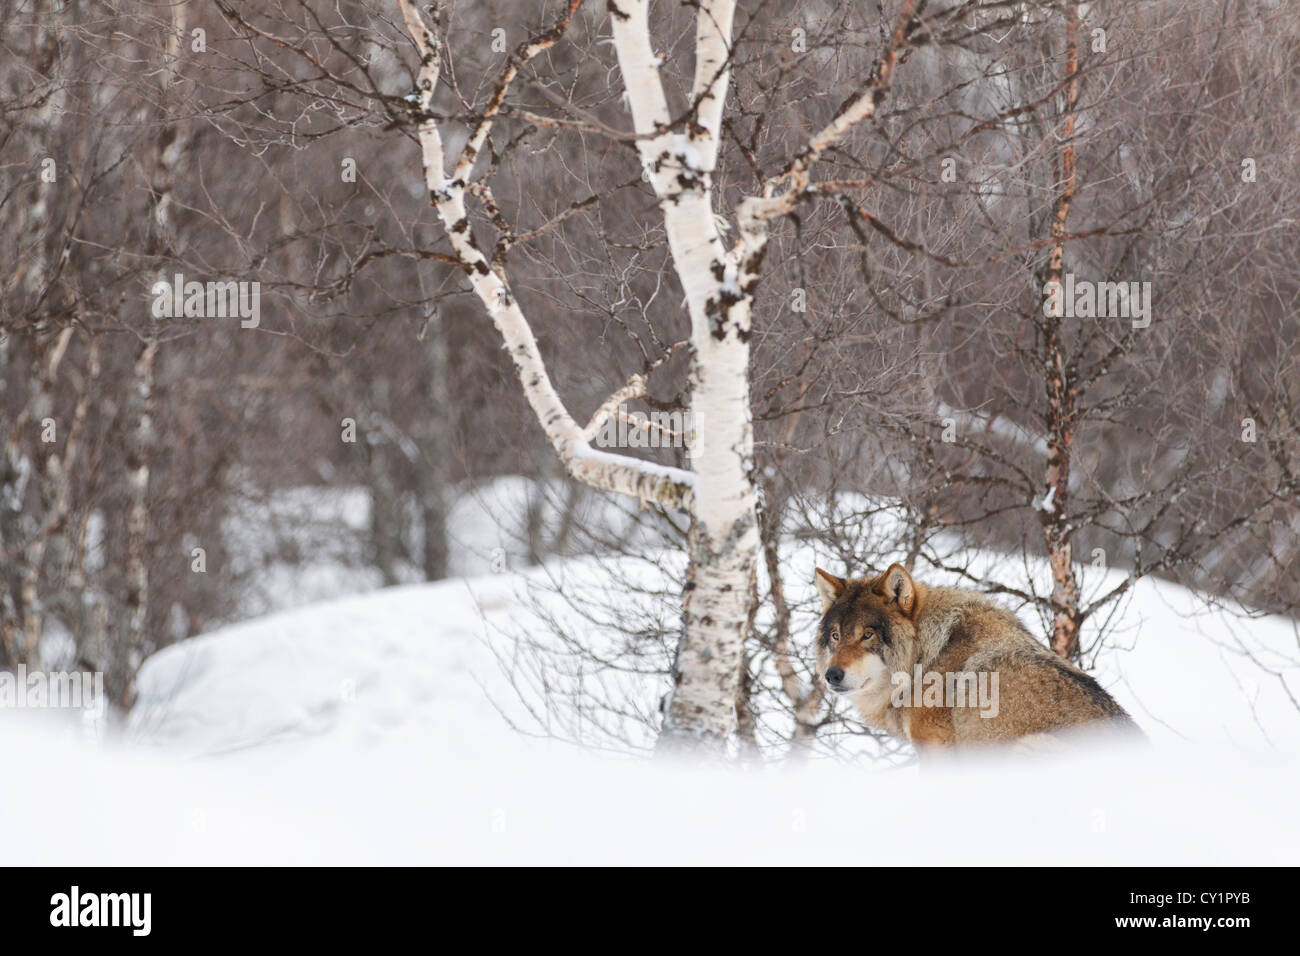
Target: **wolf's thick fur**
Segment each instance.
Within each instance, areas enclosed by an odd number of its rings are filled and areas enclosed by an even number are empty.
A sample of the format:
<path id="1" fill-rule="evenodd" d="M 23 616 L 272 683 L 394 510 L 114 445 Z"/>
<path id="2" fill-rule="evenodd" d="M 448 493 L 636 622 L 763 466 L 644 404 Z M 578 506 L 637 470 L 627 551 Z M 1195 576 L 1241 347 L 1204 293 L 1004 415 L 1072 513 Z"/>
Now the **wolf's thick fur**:
<path id="1" fill-rule="evenodd" d="M 825 606 L 816 644 L 818 678 L 830 691 L 849 697 L 868 724 L 913 743 L 919 751 L 955 745 L 1014 740 L 1088 724 L 1109 725 L 1137 731 L 1130 717 L 1093 678 L 1035 640 L 1014 615 L 975 592 L 952 588 L 929 587 L 916 583 L 902 566 L 895 564 L 879 577 L 844 580 L 817 568 L 814 579 Z M 952 706 L 918 706 L 910 691 L 896 699 L 894 674 L 915 675 L 918 664 L 924 674 L 997 674 L 998 707 L 993 715 L 972 700 Z"/>

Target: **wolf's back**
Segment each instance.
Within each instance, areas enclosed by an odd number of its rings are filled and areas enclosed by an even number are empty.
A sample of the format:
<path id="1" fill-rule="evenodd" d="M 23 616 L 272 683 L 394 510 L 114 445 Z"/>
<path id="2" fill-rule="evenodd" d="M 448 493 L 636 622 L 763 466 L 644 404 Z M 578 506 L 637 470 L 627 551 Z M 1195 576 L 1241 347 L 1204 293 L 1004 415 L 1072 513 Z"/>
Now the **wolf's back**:
<path id="1" fill-rule="evenodd" d="M 1005 740 L 1089 724 L 1136 731 L 1136 724 L 1118 702 L 1090 675 L 1056 655 L 1033 638 L 1012 613 L 986 605 L 975 606 L 955 620 L 950 640 L 971 648 L 962 670 L 997 675 L 998 705 L 995 717 L 966 707 L 967 712 L 953 715 L 958 740 Z"/>

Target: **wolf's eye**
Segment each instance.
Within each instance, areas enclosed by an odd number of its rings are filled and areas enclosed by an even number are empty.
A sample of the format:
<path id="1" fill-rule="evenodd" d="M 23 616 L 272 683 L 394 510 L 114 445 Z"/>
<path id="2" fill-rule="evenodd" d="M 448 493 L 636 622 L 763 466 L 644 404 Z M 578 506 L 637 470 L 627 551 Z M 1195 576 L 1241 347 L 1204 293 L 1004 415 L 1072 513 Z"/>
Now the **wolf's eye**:
<path id="1" fill-rule="evenodd" d="M 863 633 L 861 639 L 864 643 L 877 636 L 877 632 L 872 628 L 866 628 Z"/>
<path id="2" fill-rule="evenodd" d="M 830 635 L 830 640 L 832 644 L 838 643 L 840 636 L 838 628 L 832 628 Z"/>

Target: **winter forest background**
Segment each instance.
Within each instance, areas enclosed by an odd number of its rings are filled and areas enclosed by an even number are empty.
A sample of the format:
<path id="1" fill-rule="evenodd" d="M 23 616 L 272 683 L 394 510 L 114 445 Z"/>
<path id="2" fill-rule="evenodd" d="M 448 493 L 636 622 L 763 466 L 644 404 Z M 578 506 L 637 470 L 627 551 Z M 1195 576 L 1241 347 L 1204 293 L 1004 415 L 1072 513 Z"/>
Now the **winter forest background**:
<path id="1" fill-rule="evenodd" d="M 1148 633 L 1124 625 L 1139 581 L 1177 583 L 1250 630 L 1260 615 L 1295 616 L 1300 597 L 1300 8 L 1290 0 L 1113 0 L 1109 2 L 562 2 L 556 0 L 179 2 L 0 0 L 0 442 L 0 667 L 101 670 L 122 713 L 138 702 L 144 662 L 173 643 L 273 612 L 356 591 L 464 577 L 516 582 L 525 596 L 488 628 L 499 697 L 522 703 L 520 730 L 620 751 L 652 749 L 665 719 L 688 737 L 718 737 L 717 703 L 680 689 L 709 683 L 739 750 L 770 760 L 798 752 L 898 754 L 842 707 L 831 709 L 810 677 L 814 564 L 851 575 L 903 561 L 920 580 L 951 581 L 995 593 L 1059 651 L 1093 669 L 1107 646 L 1141 647 Z M 156 283 L 184 280 L 260 283 L 259 318 L 157 316 Z M 1125 285 L 1095 313 L 1050 314 L 1044 289 L 1065 280 Z M 1296 634 L 1241 648 L 1295 702 Z M 687 450 L 682 432 L 639 428 L 634 417 L 687 412 L 703 445 Z M 411 608 L 415 625 L 437 632 L 443 598 Z"/>

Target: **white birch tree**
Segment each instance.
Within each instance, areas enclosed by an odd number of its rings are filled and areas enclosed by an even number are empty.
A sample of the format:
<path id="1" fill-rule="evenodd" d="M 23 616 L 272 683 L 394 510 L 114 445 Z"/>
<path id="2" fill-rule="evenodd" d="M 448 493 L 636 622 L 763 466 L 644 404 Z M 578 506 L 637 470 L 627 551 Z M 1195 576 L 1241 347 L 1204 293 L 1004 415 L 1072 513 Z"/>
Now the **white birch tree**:
<path id="1" fill-rule="evenodd" d="M 730 76 L 735 0 L 701 0 L 697 9 L 690 105 L 685 115 L 673 117 L 660 73 L 663 60 L 654 50 L 648 0 L 614 0 L 606 6 L 643 174 L 653 187 L 690 320 L 692 453 L 689 473 L 595 450 L 590 443 L 607 417 L 624 401 L 644 395 L 645 380 L 637 375 L 603 404 L 584 428 L 574 418 L 552 385 L 525 312 L 512 292 L 501 258 L 490 261 L 476 241 L 467 215 L 468 196 L 476 196 L 491 212 L 490 188 L 474 174 L 493 124 L 521 68 L 560 41 L 582 0 L 570 0 L 558 22 L 516 48 L 459 154 L 448 157 L 434 107 L 443 57 L 438 27 L 425 22 L 412 0 L 399 0 L 405 25 L 419 53 L 419 137 L 426 187 L 458 262 L 501 335 L 533 411 L 568 472 L 591 486 L 690 511 L 689 564 L 673 687 L 667 703 L 661 746 L 687 745 L 720 751 L 736 727 L 735 707 L 759 553 L 758 496 L 754 473 L 749 366 L 753 299 L 770 225 L 816 191 L 809 177 L 818 159 L 856 126 L 872 116 L 915 29 L 917 0 L 907 1 L 876 68 L 834 118 L 756 195 L 743 199 L 734 211 L 740 239 L 729 248 L 724 242 L 713 186 Z"/>

